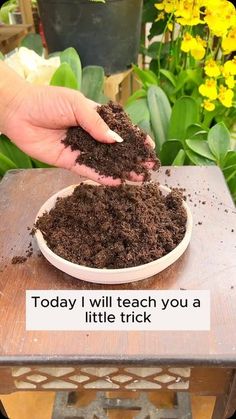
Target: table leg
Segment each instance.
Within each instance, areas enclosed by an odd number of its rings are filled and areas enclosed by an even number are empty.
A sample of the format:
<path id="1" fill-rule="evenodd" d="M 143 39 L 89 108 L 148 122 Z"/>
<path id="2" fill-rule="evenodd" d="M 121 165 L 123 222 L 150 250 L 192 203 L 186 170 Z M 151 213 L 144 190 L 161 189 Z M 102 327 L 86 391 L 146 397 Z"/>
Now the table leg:
<path id="1" fill-rule="evenodd" d="M 214 409 L 212 417 L 212 419 L 225 419 L 229 418 L 234 415 L 234 414 L 236 410 L 236 372 L 234 369 L 232 373 L 232 378 L 227 392 L 224 394 L 217 397 L 216 400 Z"/>
<path id="2" fill-rule="evenodd" d="M 8 416 L 2 403 L 0 399 L 0 419 L 8 419 Z"/>

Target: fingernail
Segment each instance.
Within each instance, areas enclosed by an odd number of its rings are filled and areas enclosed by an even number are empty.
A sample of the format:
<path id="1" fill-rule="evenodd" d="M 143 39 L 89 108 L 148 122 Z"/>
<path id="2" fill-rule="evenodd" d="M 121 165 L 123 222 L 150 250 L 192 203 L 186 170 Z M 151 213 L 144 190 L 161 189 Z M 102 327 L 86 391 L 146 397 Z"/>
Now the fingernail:
<path id="1" fill-rule="evenodd" d="M 146 139 L 147 137 L 147 140 L 152 147 L 155 148 L 155 143 L 153 139 L 152 140 L 151 136 L 147 135 Z"/>
<path id="2" fill-rule="evenodd" d="M 108 133 L 107 133 L 110 139 L 112 139 L 117 142 L 119 143 L 123 142 L 123 139 L 115 132 L 111 130 L 108 130 Z"/>

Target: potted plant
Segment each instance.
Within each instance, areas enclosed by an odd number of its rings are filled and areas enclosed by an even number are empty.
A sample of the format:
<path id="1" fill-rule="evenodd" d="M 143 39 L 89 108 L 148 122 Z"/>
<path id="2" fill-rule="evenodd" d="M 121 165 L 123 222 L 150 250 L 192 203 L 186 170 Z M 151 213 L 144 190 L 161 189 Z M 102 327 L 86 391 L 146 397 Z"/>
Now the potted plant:
<path id="1" fill-rule="evenodd" d="M 232 3 L 226 0 L 207 0 L 201 1 L 189 0 L 182 8 L 182 2 L 177 2 L 173 0 L 161 0 L 157 3 L 153 0 L 145 0 L 145 21 L 154 20 L 149 39 L 158 33 L 160 28 L 162 33 L 161 40 L 153 40 L 149 46 L 142 46 L 143 53 L 152 59 L 148 69 L 144 69 L 134 66 L 134 70 L 141 82 L 141 88 L 129 98 L 126 109 L 134 122 L 147 130 L 156 141 L 156 149 L 163 165 L 212 165 L 217 164 L 222 170 L 224 174 L 233 198 L 236 203 L 236 143 L 231 133 L 235 126 L 236 116 L 235 100 L 236 96 L 236 57 L 235 53 L 236 37 L 236 10 Z M 159 30 L 155 23 L 161 24 Z"/>
<path id="2" fill-rule="evenodd" d="M 38 5 L 48 47 L 49 53 L 62 50 L 68 47 L 73 47 L 79 52 L 83 66 L 90 65 L 99 65 L 105 68 L 105 74 L 111 74 L 123 71 L 130 67 L 136 61 L 138 56 L 141 26 L 142 0 L 66 0 L 39 0 Z"/>

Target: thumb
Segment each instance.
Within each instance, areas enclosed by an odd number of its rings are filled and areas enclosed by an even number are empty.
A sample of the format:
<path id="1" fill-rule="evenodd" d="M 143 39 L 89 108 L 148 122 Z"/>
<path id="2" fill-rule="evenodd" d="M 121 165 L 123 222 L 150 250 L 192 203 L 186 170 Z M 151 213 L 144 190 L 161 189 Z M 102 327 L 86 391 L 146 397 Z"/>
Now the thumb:
<path id="1" fill-rule="evenodd" d="M 75 102 L 74 113 L 77 121 L 80 126 L 86 131 L 95 139 L 100 142 L 106 143 L 123 142 L 123 140 L 116 132 L 112 131 L 98 113 L 95 108 L 96 106 L 95 102 L 93 102 L 87 99 L 80 93 Z"/>

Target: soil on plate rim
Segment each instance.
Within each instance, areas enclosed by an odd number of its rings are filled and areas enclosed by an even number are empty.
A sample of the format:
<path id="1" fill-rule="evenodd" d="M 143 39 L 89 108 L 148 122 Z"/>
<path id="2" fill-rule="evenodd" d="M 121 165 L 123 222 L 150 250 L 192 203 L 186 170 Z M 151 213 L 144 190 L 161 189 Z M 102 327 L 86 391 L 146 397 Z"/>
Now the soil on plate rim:
<path id="1" fill-rule="evenodd" d="M 80 126 L 68 128 L 66 138 L 62 140 L 66 147 L 71 147 L 72 151 L 78 150 L 80 153 L 76 160 L 76 164 L 85 165 L 93 169 L 102 176 L 110 176 L 114 178 L 119 178 L 123 181 L 130 178 L 130 172 L 134 172 L 138 174 L 142 174 L 145 180 L 150 180 L 150 170 L 143 164 L 146 162 L 153 162 L 153 166 L 152 170 L 158 170 L 160 166 L 160 162 L 151 146 L 145 141 L 147 134 L 132 123 L 130 119 L 121 106 L 110 101 L 108 105 L 103 105 L 97 108 L 97 112 L 107 124 L 109 128 L 117 133 L 125 140 L 121 143 L 107 144 L 94 140 L 93 137 Z"/>
<path id="2" fill-rule="evenodd" d="M 54 208 L 42 215 L 37 221 L 35 227 L 41 231 L 50 249 L 55 253 L 65 259 L 78 264 L 96 268 L 107 268 L 112 269 L 132 267 L 147 263 L 162 257 L 174 249 L 184 237 L 186 229 L 187 214 L 182 204 L 183 200 L 180 192 L 175 190 L 164 196 L 156 183 L 149 183 L 138 186 L 132 185 L 121 185 L 117 187 L 97 186 L 82 183 L 76 187 L 72 195 L 64 198 L 58 198 Z"/>

